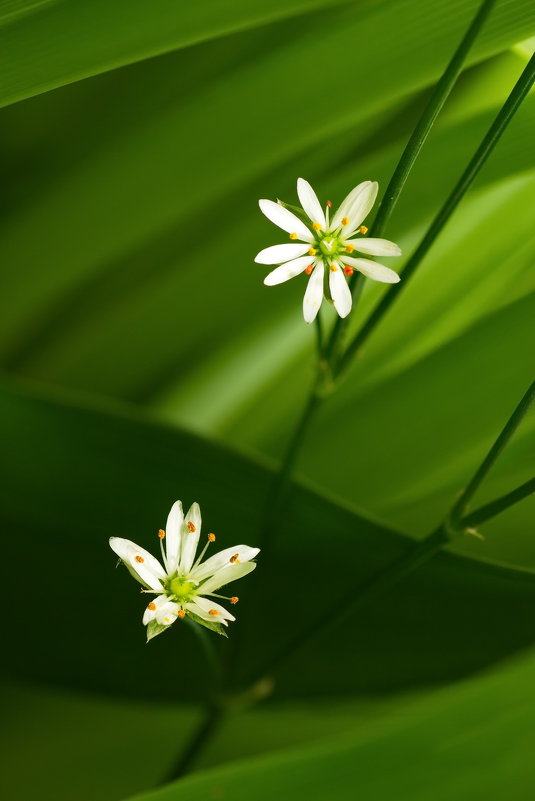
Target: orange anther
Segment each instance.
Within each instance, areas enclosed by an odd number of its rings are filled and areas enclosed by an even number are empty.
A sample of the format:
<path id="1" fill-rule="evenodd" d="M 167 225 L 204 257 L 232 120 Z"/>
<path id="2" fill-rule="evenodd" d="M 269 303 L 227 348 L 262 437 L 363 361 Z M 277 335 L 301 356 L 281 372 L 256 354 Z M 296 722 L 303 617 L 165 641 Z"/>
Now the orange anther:
<path id="1" fill-rule="evenodd" d="M 305 273 L 309 275 L 311 274 L 314 266 L 312 263 L 305 268 Z"/>
<path id="2" fill-rule="evenodd" d="M 313 256 L 315 256 L 317 252 L 317 250 L 312 247 L 308 249 L 308 255 Z"/>
<path id="3" fill-rule="evenodd" d="M 181 609 L 180 608 L 177 612 L 177 614 L 178 618 L 183 619 L 186 615 L 186 614 L 185 610 Z"/>
<path id="4" fill-rule="evenodd" d="M 332 206 L 332 201 L 328 200 L 326 204 L 328 208 L 331 208 Z"/>
<path id="5" fill-rule="evenodd" d="M 150 602 L 147 607 L 147 609 L 151 611 L 155 611 L 156 609 L 157 608 L 155 603 L 154 602 Z"/>
<path id="6" fill-rule="evenodd" d="M 188 531 L 193 533 L 194 532 L 196 531 L 196 528 L 194 524 L 190 521 L 188 521 L 187 524 Z"/>
<path id="7" fill-rule="evenodd" d="M 160 528 L 158 532 L 158 536 L 160 539 L 164 539 L 165 537 L 165 530 L 161 529 Z"/>
<path id="8" fill-rule="evenodd" d="M 330 270 L 333 271 L 333 272 L 338 270 L 338 268 L 336 264 L 332 263 L 330 266 Z"/>
<path id="9" fill-rule="evenodd" d="M 234 596 L 230 598 L 230 603 L 234 605 L 235 604 L 239 601 L 239 597 L 235 596 Z"/>
<path id="10" fill-rule="evenodd" d="M 347 244 L 345 248 L 346 252 L 348 253 L 352 253 L 355 249 L 353 245 L 351 244 Z"/>
<path id="11" fill-rule="evenodd" d="M 342 225 L 344 226 L 348 225 L 350 221 L 348 217 L 344 216 L 341 221 Z"/>
<path id="12" fill-rule="evenodd" d="M 344 272 L 347 276 L 351 276 L 352 275 L 354 271 L 352 267 L 348 266 L 345 266 L 344 268 Z"/>
<path id="13" fill-rule="evenodd" d="M 290 233 L 289 235 L 290 239 L 295 240 L 298 238 L 297 233 Z"/>
<path id="14" fill-rule="evenodd" d="M 363 235 L 367 233 L 369 229 L 366 226 L 362 225 L 361 227 L 360 225 L 359 232 Z"/>
<path id="15" fill-rule="evenodd" d="M 239 562 L 239 554 L 237 553 L 232 556 L 231 557 L 229 561 L 231 562 L 229 563 L 235 563 Z"/>
<path id="16" fill-rule="evenodd" d="M 216 539 L 216 538 L 215 534 L 211 533 L 208 534 L 208 539 L 210 542 L 214 542 Z"/>
<path id="17" fill-rule="evenodd" d="M 321 230 L 321 224 L 317 223 L 313 223 L 312 228 L 317 231 Z"/>
<path id="18" fill-rule="evenodd" d="M 213 616 L 216 616 L 220 614 L 218 610 L 216 609 L 211 609 L 210 611 L 209 609 L 209 614 Z"/>
<path id="19" fill-rule="evenodd" d="M 145 561 L 144 558 L 136 554 L 135 561 L 139 563 L 143 563 Z"/>

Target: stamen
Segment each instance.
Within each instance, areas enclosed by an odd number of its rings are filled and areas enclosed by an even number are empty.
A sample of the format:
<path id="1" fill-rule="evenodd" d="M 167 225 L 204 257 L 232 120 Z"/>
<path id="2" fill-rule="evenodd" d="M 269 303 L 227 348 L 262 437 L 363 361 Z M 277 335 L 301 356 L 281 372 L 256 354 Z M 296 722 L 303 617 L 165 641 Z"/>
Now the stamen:
<path id="1" fill-rule="evenodd" d="M 238 563 L 240 562 L 239 557 L 239 553 L 237 553 L 232 556 L 231 557 L 229 561 L 231 563 Z"/>
<path id="2" fill-rule="evenodd" d="M 328 199 L 326 204 L 328 208 L 331 208 L 333 204 L 332 205 L 332 201 L 329 200 Z"/>
<path id="3" fill-rule="evenodd" d="M 333 264 L 330 265 L 330 270 L 333 272 L 337 271 L 338 269 L 337 265 L 333 263 Z"/>
<path id="4" fill-rule="evenodd" d="M 170 618 L 166 617 L 165 619 L 164 617 L 164 622 L 168 623 L 170 622 Z"/>
<path id="5" fill-rule="evenodd" d="M 305 268 L 305 272 L 308 276 L 309 275 L 311 274 L 314 267 L 314 266 L 312 263 Z"/>
<path id="6" fill-rule="evenodd" d="M 353 275 L 354 269 L 351 267 L 346 265 L 344 268 L 344 273 L 348 276 L 349 276 Z"/>
<path id="7" fill-rule="evenodd" d="M 346 252 L 348 253 L 352 253 L 355 249 L 354 245 L 350 244 L 347 244 L 345 248 Z"/>
<path id="8" fill-rule="evenodd" d="M 341 221 L 341 222 L 343 226 L 347 226 L 348 225 L 350 221 L 348 217 L 344 216 Z"/>
<path id="9" fill-rule="evenodd" d="M 139 555 L 136 555 L 135 557 L 135 561 L 139 563 L 143 563 L 145 561 L 144 558 Z"/>
<path id="10" fill-rule="evenodd" d="M 178 618 L 183 619 L 186 615 L 186 614 L 185 610 L 181 609 L 179 609 L 176 614 L 177 614 Z"/>
<path id="11" fill-rule="evenodd" d="M 218 610 L 214 609 L 210 609 L 212 610 L 209 610 L 209 614 L 213 616 L 216 616 L 220 614 Z"/>
<path id="12" fill-rule="evenodd" d="M 217 539 L 216 538 L 215 534 L 209 532 L 208 537 L 209 542 L 213 542 Z"/>
<path id="13" fill-rule="evenodd" d="M 297 233 L 290 233 L 289 235 L 290 239 L 294 240 L 298 238 L 298 237 Z"/>
<path id="14" fill-rule="evenodd" d="M 230 598 L 230 603 L 234 605 L 235 604 L 239 601 L 239 597 L 235 596 L 234 596 Z"/>
<path id="15" fill-rule="evenodd" d="M 154 602 L 150 602 L 147 607 L 147 609 L 151 611 L 155 611 L 156 609 L 157 608 L 155 603 Z"/>
<path id="16" fill-rule="evenodd" d="M 317 250 L 312 247 L 308 249 L 308 255 L 313 256 L 314 256 L 317 254 Z"/>
<path id="17" fill-rule="evenodd" d="M 313 223 L 312 227 L 313 227 L 314 230 L 319 231 L 321 230 L 321 224 L 317 223 Z"/>
<path id="18" fill-rule="evenodd" d="M 188 521 L 187 524 L 188 531 L 192 533 L 196 531 L 196 528 L 194 524 L 190 521 Z"/>
<path id="19" fill-rule="evenodd" d="M 364 235 L 367 234 L 368 230 L 369 230 L 367 226 L 362 225 L 359 229 L 359 232 Z"/>

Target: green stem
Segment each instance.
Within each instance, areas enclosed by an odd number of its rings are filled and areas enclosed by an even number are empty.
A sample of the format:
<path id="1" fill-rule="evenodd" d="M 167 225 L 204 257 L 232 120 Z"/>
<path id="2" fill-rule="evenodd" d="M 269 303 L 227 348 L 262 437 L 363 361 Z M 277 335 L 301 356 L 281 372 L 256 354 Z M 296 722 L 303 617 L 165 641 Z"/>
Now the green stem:
<path id="1" fill-rule="evenodd" d="M 532 478 L 512 491 L 488 503 L 469 514 L 460 521 L 462 529 L 474 528 L 499 514 L 507 509 L 535 492 L 535 478 Z"/>
<path id="2" fill-rule="evenodd" d="M 199 641 L 212 675 L 213 682 L 219 687 L 222 679 L 222 666 L 221 661 L 214 645 L 214 639 L 213 634 L 186 616 L 185 620 L 186 624 L 190 627 Z M 215 688 L 212 687 L 215 693 Z"/>
<path id="3" fill-rule="evenodd" d="M 352 587 L 348 593 L 334 603 L 330 609 L 326 609 L 319 618 L 315 617 L 311 623 L 296 634 L 294 638 L 265 662 L 257 674 L 256 670 L 252 681 L 273 671 L 277 666 L 305 644 L 328 628 L 334 620 L 338 621 L 346 615 L 353 615 L 355 611 L 366 605 L 430 559 L 449 541 L 450 537 L 445 528 L 441 526 L 409 550 L 408 553 L 379 573 L 374 575 L 358 587 Z"/>
<path id="4" fill-rule="evenodd" d="M 529 91 L 535 79 L 535 54 L 530 60 L 499 113 L 493 122 L 452 192 L 436 216 L 424 237 L 403 271 L 401 283 L 390 288 L 386 293 L 347 348 L 339 363 L 335 376 L 339 376 L 347 369 L 356 353 L 368 338 L 393 303 L 399 296 L 441 232 L 488 158 Z"/>
<path id="5" fill-rule="evenodd" d="M 370 234 L 375 237 L 381 236 L 396 204 L 403 187 L 439 113 L 451 92 L 462 69 L 468 53 L 497 0 L 484 0 L 473 19 L 464 36 L 437 85 L 408 141 L 385 192 Z"/>
<path id="6" fill-rule="evenodd" d="M 535 398 L 535 380 L 527 390 L 476 472 L 452 508 L 449 518 L 449 525 L 456 529 L 463 528 L 463 519 L 466 515 L 470 502 L 484 479 L 514 434 Z"/>
<path id="7" fill-rule="evenodd" d="M 301 415 L 298 421 L 284 455 L 280 469 L 275 478 L 269 497 L 259 538 L 259 546 L 264 549 L 264 557 L 271 531 L 278 515 L 290 481 L 297 458 L 305 438 L 309 426 L 318 406 L 321 402 L 321 398 L 316 391 L 317 382 L 315 382 Z"/>
<path id="8" fill-rule="evenodd" d="M 535 397 L 535 381 L 527 391 L 500 433 L 493 446 L 465 489 L 446 517 L 445 522 L 434 531 L 414 546 L 401 558 L 357 587 L 352 587 L 346 595 L 337 599 L 330 610 L 326 610 L 320 619 L 315 619 L 263 665 L 260 675 L 264 675 L 275 668 L 278 664 L 331 625 L 333 620 L 339 620 L 346 615 L 353 615 L 355 611 L 373 600 L 384 591 L 389 589 L 426 562 L 470 525 L 470 518 L 480 517 L 479 523 L 489 519 L 534 490 L 535 480 L 528 482 L 514 491 L 464 518 L 464 513 L 471 498 L 496 460 L 510 440 Z"/>
<path id="9" fill-rule="evenodd" d="M 324 343 L 324 337 L 323 326 L 320 313 L 317 314 L 315 321 L 316 342 L 317 352 L 317 357 L 319 361 L 323 359 Z"/>
<path id="10" fill-rule="evenodd" d="M 405 147 L 389 182 L 370 232 L 370 237 L 379 237 L 383 232 L 418 156 L 443 106 L 455 85 L 469 51 L 473 43 L 484 24 L 496 0 L 484 0 L 438 82 L 413 131 Z M 338 318 L 333 328 L 326 352 L 331 355 L 337 347 L 350 320 Z M 350 281 L 350 286 L 354 294 L 361 291 L 364 281 L 361 273 L 355 273 Z"/>
<path id="11" fill-rule="evenodd" d="M 223 708 L 214 704 L 208 704 L 206 708 L 200 724 L 194 733 L 192 737 L 165 779 L 164 784 L 177 780 L 186 774 L 194 764 L 198 756 L 204 749 L 212 738 L 224 719 L 225 715 Z"/>

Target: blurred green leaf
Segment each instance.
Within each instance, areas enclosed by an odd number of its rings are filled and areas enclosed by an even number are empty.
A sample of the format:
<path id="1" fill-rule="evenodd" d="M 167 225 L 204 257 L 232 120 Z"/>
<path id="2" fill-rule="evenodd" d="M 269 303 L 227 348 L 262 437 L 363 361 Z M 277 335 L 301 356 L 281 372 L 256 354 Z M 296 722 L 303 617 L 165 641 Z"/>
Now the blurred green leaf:
<path id="1" fill-rule="evenodd" d="M 532 691 L 534 659 L 532 655 L 500 671 L 447 689 L 416 702 L 398 717 L 371 726 L 369 731 L 317 746 L 253 759 L 206 771 L 159 790 L 135 796 L 139 801 L 189 801 L 231 798 L 236 801 L 270 801 L 275 797 L 315 800 L 344 801 L 357 795 L 372 801 L 382 801 L 390 797 L 408 801 L 478 801 L 495 800 L 522 801 L 530 795 L 535 777 L 535 768 L 532 757 L 535 704 Z"/>
<path id="2" fill-rule="evenodd" d="M 0 27 L 4 27 L 1 67 L 0 105 L 5 105 L 44 91 L 140 60 L 242 30 L 265 24 L 273 20 L 297 16 L 340 4 L 340 0 L 294 0 L 287 2 L 273 0 L 262 6 L 243 0 L 234 0 L 231 6 L 219 0 L 209 0 L 201 5 L 178 6 L 173 0 L 158 0 L 151 12 L 141 0 L 93 0 L 89 5 L 82 0 L 9 0 L 0 6 Z"/>
<path id="3" fill-rule="evenodd" d="M 53 394 L 48 397 L 4 385 L 0 397 L 3 491 L 0 512 L 6 530 L 17 534 L 4 541 L 9 562 L 24 564 L 24 582 L 39 587 L 39 612 L 26 627 L 10 631 L 10 655 L 5 669 L 20 676 L 140 697 L 190 700 L 202 696 L 210 677 L 194 634 L 178 620 L 171 632 L 145 646 L 141 615 L 145 603 L 136 584 L 124 569 L 115 571 L 116 560 L 106 541 L 110 534 L 127 537 L 155 550 L 158 531 L 173 500 L 200 501 L 207 527 L 218 532 L 218 544 L 227 547 L 238 540 L 254 545 L 271 473 L 259 464 L 206 441 L 147 420 L 127 408 L 80 406 Z M 341 693 L 384 692 L 450 680 L 479 668 L 533 641 L 534 635 L 529 614 L 535 594 L 533 575 L 443 553 L 354 617 L 349 609 L 277 670 L 276 697 L 336 696 Z M 271 560 L 259 558 L 257 571 L 240 586 L 240 609 L 227 641 L 213 640 L 227 657 L 235 637 L 249 657 L 237 664 L 233 672 L 235 682 L 257 670 L 300 629 L 299 621 L 322 615 L 334 601 L 390 565 L 413 546 L 410 539 L 298 486 L 276 530 L 275 551 Z M 155 662 L 179 669 L 180 681 L 162 682 L 152 680 Z M 7 595 L 20 593 L 20 573 L 7 576 Z M 51 649 L 51 631 L 68 633 L 57 637 Z"/>

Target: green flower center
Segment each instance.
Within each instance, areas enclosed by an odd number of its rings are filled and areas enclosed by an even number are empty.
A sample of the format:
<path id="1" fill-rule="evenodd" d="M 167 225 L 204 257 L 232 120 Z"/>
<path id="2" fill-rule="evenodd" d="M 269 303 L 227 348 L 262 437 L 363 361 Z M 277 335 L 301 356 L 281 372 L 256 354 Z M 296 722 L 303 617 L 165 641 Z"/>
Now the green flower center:
<path id="1" fill-rule="evenodd" d="M 327 235 L 318 239 L 319 250 L 328 258 L 334 258 L 343 250 L 343 246 L 339 238 L 328 234 Z"/>
<path id="2" fill-rule="evenodd" d="M 168 596 L 174 596 L 178 602 L 183 603 L 192 599 L 195 594 L 197 584 L 181 576 L 176 576 L 165 582 L 165 589 Z"/>

